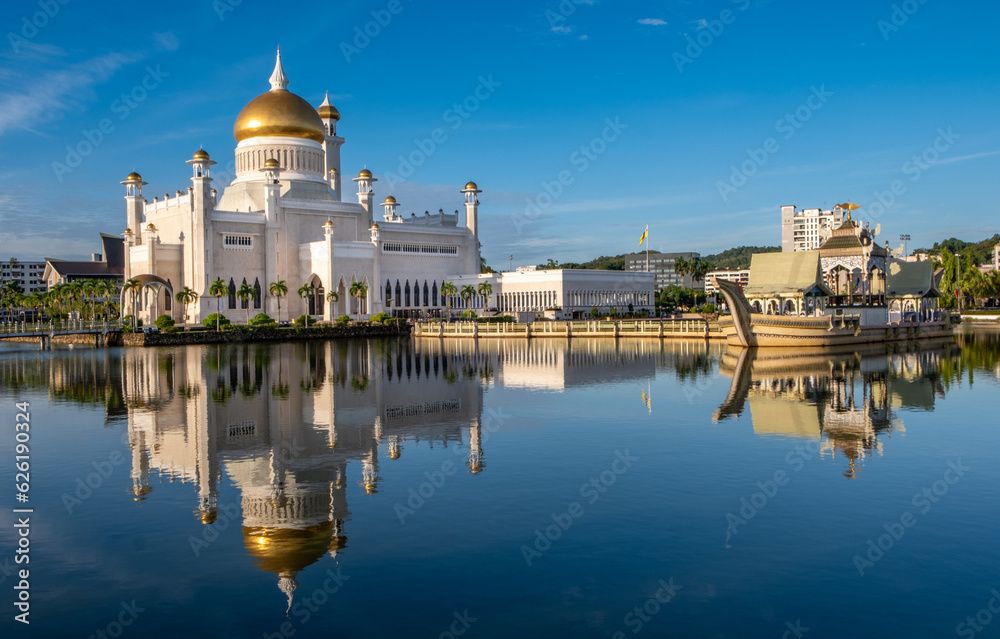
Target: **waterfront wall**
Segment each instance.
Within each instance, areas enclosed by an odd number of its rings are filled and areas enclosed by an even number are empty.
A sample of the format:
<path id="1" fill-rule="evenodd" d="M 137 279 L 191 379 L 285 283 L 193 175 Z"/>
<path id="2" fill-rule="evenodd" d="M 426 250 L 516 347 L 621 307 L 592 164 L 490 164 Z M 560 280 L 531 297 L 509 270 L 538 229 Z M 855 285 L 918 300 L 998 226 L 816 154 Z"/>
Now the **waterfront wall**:
<path id="1" fill-rule="evenodd" d="M 449 323 L 431 322 L 417 322 L 414 327 L 414 336 L 419 337 L 452 338 L 562 338 L 585 337 L 683 339 L 724 339 L 717 322 L 709 321 L 698 315 L 696 319 L 668 320 L 642 320 L 554 321 L 542 321 L 531 323 L 505 322 L 501 323 L 482 323 L 467 321 Z"/>
<path id="2" fill-rule="evenodd" d="M 175 333 L 135 333 L 122 335 L 122 343 L 126 346 L 165 346 L 278 341 L 290 341 L 318 339 L 399 337 L 408 335 L 410 329 L 406 323 L 398 325 L 373 325 L 365 324 L 349 325 L 344 327 L 330 326 L 303 328 L 283 328 L 259 327 L 218 332 L 214 331 L 179 332 Z"/>

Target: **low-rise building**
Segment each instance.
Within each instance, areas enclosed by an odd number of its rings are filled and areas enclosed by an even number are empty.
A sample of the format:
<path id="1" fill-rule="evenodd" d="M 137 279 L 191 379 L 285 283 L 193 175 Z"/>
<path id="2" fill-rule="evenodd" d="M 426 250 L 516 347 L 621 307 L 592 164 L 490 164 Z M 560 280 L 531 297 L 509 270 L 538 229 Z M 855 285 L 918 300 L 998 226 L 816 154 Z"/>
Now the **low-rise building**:
<path id="1" fill-rule="evenodd" d="M 43 275 L 45 267 L 45 262 L 27 262 L 21 261 L 16 258 L 11 258 L 6 262 L 0 263 L 0 287 L 11 281 L 15 282 L 24 294 L 29 294 L 37 292 L 45 292 L 47 288 Z"/>
<path id="2" fill-rule="evenodd" d="M 705 286 L 705 292 L 710 295 L 718 293 L 718 289 L 714 283 L 716 278 L 731 281 L 737 283 L 741 288 L 745 288 L 749 282 L 750 269 L 742 270 L 718 270 L 707 273 L 704 280 Z"/>
<path id="3" fill-rule="evenodd" d="M 694 280 L 692 273 L 679 274 L 676 270 L 676 263 L 680 259 L 690 262 L 700 258 L 700 254 L 696 252 L 663 253 L 650 251 L 648 255 L 648 272 L 655 274 L 655 287 L 658 292 L 671 285 L 680 286 L 686 288 L 703 288 L 705 284 L 704 280 Z M 633 272 L 647 272 L 647 254 L 643 252 L 625 256 L 625 270 Z"/>

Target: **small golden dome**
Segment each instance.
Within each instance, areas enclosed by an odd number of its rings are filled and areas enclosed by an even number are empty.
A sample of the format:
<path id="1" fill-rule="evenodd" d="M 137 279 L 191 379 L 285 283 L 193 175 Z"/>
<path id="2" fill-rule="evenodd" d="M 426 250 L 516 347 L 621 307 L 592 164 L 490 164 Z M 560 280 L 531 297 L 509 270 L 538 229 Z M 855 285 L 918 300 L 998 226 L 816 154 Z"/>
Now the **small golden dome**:
<path id="1" fill-rule="evenodd" d="M 149 223 L 147 226 L 147 231 L 155 231 L 156 229 L 155 225 L 153 223 Z"/>
<path id="2" fill-rule="evenodd" d="M 265 169 L 271 169 L 280 168 L 280 163 L 274 158 L 270 158 L 265 161 L 263 165 Z"/>
<path id="3" fill-rule="evenodd" d="M 129 235 L 129 234 L 133 234 L 133 232 L 131 228 L 126 228 L 124 234 Z"/>
<path id="4" fill-rule="evenodd" d="M 397 202 L 393 195 L 392 197 L 391 195 L 387 197 L 386 198 L 383 204 L 396 204 Z"/>
<path id="5" fill-rule="evenodd" d="M 321 118 L 326 119 L 331 119 L 337 121 L 341 118 L 339 111 L 332 105 L 327 106 L 323 105 L 318 108 L 318 113 Z"/>
<path id="6" fill-rule="evenodd" d="M 376 484 L 367 483 L 364 485 L 365 491 L 368 495 L 376 494 L 378 492 Z"/>
<path id="7" fill-rule="evenodd" d="M 200 518 L 202 524 L 207 525 L 213 524 L 217 521 L 218 517 L 216 509 L 213 508 L 207 511 L 201 513 Z"/>
<path id="8" fill-rule="evenodd" d="M 380 228 L 378 224 L 376 223 L 372 223 L 374 224 L 370 227 L 372 230 L 376 230 Z"/>
<path id="9" fill-rule="evenodd" d="M 394 460 L 400 458 L 401 454 L 399 450 L 397 449 L 390 449 L 389 453 L 389 457 Z"/>
<path id="10" fill-rule="evenodd" d="M 133 182 L 131 181 L 141 182 L 142 180 L 141 175 L 133 171 L 126 177 L 126 182 Z"/>
<path id="11" fill-rule="evenodd" d="M 324 227 L 330 227 L 334 226 L 331 220 L 329 219 L 324 223 Z"/>
<path id="12" fill-rule="evenodd" d="M 197 160 L 209 160 L 210 158 L 209 154 L 202 149 L 200 149 L 194 153 L 192 159 Z"/>
<path id="13" fill-rule="evenodd" d="M 372 174 L 369 170 L 365 168 L 360 171 L 358 175 L 358 178 L 371 178 Z"/>
<path id="14" fill-rule="evenodd" d="M 478 187 L 476 183 L 472 181 L 470 181 L 465 185 L 465 190 L 478 190 Z"/>

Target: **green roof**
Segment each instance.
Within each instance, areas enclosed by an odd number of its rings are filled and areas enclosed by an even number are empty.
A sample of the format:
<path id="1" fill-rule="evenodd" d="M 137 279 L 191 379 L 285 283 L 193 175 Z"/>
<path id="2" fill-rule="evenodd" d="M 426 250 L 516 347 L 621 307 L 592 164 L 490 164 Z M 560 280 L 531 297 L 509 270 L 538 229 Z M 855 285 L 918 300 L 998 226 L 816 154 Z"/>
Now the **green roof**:
<path id="1" fill-rule="evenodd" d="M 889 264 L 886 282 L 886 289 L 889 296 L 896 297 L 909 297 L 940 296 L 934 285 L 933 279 L 934 273 L 934 264 L 930 261 L 922 261 L 918 262 L 893 262 Z"/>
<path id="2" fill-rule="evenodd" d="M 793 294 L 834 295 L 824 284 L 821 270 L 820 255 L 818 251 L 780 252 L 752 255 L 749 282 L 744 292 L 746 296 Z"/>
<path id="3" fill-rule="evenodd" d="M 863 246 L 860 240 L 857 236 L 852 234 L 852 235 L 833 236 L 821 245 L 821 250 L 842 249 L 853 249 L 860 248 Z"/>

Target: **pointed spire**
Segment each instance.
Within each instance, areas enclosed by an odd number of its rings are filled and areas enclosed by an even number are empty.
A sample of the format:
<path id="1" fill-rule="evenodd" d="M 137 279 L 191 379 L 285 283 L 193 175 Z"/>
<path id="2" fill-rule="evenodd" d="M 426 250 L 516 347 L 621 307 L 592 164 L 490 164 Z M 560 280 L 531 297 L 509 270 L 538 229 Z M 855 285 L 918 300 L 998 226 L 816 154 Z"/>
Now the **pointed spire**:
<path id="1" fill-rule="evenodd" d="M 273 72 L 270 78 L 271 90 L 287 90 L 287 88 L 289 81 L 283 69 L 281 61 L 280 45 L 277 50 L 276 64 Z"/>
<path id="2" fill-rule="evenodd" d="M 322 107 L 324 106 L 329 107 L 333 106 L 329 99 L 329 95 L 328 91 L 326 91 L 324 100 L 321 104 L 320 106 Z"/>

